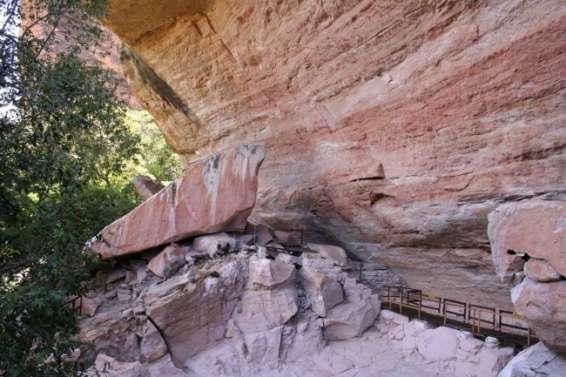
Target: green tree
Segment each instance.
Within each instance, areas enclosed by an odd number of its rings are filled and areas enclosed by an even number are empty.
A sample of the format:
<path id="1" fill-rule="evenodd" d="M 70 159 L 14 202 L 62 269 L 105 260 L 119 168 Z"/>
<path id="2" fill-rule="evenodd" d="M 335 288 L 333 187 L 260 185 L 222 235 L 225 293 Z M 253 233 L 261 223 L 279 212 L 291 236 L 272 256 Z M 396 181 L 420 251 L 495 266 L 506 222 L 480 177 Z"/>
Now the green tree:
<path id="1" fill-rule="evenodd" d="M 87 66 L 77 57 L 80 51 L 93 43 L 97 34 L 96 29 L 79 22 L 89 15 L 100 16 L 104 10 L 104 2 L 100 0 L 28 0 L 27 14 L 32 14 L 22 27 L 19 0 L 1 0 L 0 9 L 0 195 L 0 376 L 75 376 L 74 366 L 63 362 L 63 356 L 75 345 L 72 336 L 76 330 L 75 314 L 67 303 L 69 298 L 80 294 L 87 288 L 84 283 L 96 262 L 81 253 L 84 242 L 107 223 L 132 208 L 136 203 L 135 196 L 123 173 L 126 166 L 138 152 L 138 139 L 124 123 L 124 108 L 115 98 L 112 78 L 99 67 Z M 78 21 L 76 27 L 77 42 L 66 54 L 50 54 L 53 32 L 65 14 Z M 42 26 L 43 33 L 32 32 L 32 26 Z"/>
<path id="2" fill-rule="evenodd" d="M 126 122 L 130 130 L 140 137 L 140 141 L 139 146 L 139 150 L 136 156 L 135 165 L 129 168 L 133 175 L 150 175 L 155 179 L 162 182 L 168 182 L 177 178 L 182 172 L 182 166 L 178 155 L 172 152 L 150 114 L 145 111 L 141 111 L 129 110 L 126 115 Z"/>

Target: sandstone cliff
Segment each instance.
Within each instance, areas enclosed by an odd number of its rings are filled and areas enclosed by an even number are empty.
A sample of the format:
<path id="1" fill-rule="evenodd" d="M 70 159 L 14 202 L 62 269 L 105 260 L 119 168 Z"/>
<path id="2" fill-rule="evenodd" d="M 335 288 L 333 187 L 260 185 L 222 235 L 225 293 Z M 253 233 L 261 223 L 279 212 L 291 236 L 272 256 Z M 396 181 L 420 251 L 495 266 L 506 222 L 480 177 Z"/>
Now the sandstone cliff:
<path id="1" fill-rule="evenodd" d="M 261 174 L 255 220 L 283 227 L 308 227 L 312 237 L 337 240 L 363 259 L 375 258 L 399 271 L 410 285 L 442 296 L 467 298 L 495 306 L 510 307 L 508 284 L 498 282 L 492 267 L 486 230 L 488 213 L 500 203 L 527 197 L 556 196 L 566 190 L 566 80 L 566 4 L 560 0 L 430 1 L 316 0 L 270 1 L 201 0 L 197 1 L 111 0 L 106 24 L 129 46 L 122 54 L 124 69 L 134 93 L 156 118 L 170 146 L 189 160 L 241 142 L 264 142 L 269 152 Z"/>

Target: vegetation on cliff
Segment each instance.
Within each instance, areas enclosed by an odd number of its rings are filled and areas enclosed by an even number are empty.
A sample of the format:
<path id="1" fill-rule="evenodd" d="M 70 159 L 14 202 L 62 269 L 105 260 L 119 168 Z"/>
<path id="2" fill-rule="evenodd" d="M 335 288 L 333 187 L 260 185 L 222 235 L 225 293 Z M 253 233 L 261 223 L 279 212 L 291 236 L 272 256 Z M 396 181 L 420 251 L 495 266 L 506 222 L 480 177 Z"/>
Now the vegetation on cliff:
<path id="1" fill-rule="evenodd" d="M 123 105 L 115 100 L 112 77 L 99 67 L 85 65 L 79 57 L 80 51 L 95 43 L 97 30 L 82 23 L 83 17 L 103 14 L 104 0 L 30 0 L 21 5 L 19 0 L 9 0 L 0 2 L 0 288 L 0 376 L 74 376 L 76 365 L 62 361 L 76 345 L 72 338 L 76 326 L 74 313 L 67 301 L 87 288 L 81 282 L 89 275 L 95 262 L 80 253 L 85 241 L 105 225 L 136 205 L 137 199 L 129 181 L 133 166 L 145 154 L 140 148 L 152 148 L 151 153 L 159 153 L 156 136 L 145 136 L 146 142 L 141 144 L 138 130 L 127 120 Z M 63 54 L 51 54 L 50 49 L 57 26 L 63 16 L 73 14 L 66 22 L 76 22 L 76 46 Z M 156 158 L 150 173 L 162 179 L 170 179 L 160 169 L 169 169 L 171 165 Z"/>

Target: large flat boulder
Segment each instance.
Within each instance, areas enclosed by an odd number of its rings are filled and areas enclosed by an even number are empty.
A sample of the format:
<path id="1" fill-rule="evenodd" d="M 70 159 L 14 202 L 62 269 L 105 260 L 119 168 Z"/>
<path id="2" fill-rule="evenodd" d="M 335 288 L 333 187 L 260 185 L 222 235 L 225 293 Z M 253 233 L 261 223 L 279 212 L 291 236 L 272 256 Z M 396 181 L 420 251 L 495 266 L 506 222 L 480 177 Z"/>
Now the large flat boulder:
<path id="1" fill-rule="evenodd" d="M 245 229 L 247 219 L 255 205 L 258 181 L 257 174 L 265 155 L 264 147 L 250 144 L 236 147 L 191 164 L 180 178 L 153 196 L 129 213 L 103 229 L 90 246 L 93 251 L 101 255 L 103 259 L 135 253 L 190 237 L 222 231 L 241 231 Z"/>

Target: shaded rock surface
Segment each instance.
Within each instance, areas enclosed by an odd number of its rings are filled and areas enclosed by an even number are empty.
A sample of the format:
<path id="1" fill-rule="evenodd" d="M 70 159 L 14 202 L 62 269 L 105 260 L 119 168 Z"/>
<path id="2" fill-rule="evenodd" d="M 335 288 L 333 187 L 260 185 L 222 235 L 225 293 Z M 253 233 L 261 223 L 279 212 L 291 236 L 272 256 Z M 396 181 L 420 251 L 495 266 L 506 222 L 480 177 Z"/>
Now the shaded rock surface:
<path id="1" fill-rule="evenodd" d="M 155 117 L 169 144 L 190 161 L 203 154 L 243 142 L 264 141 L 270 152 L 263 168 L 254 219 L 285 230 L 300 225 L 319 233 L 322 239 L 335 239 L 362 258 L 372 254 L 401 273 L 409 285 L 442 297 L 468 297 L 475 302 L 510 308 L 509 284 L 499 282 L 493 273 L 486 230 L 487 216 L 498 204 L 527 197 L 556 196 L 565 191 L 566 140 L 564 98 L 566 67 L 566 4 L 561 0 L 534 1 L 510 0 L 480 1 L 364 0 L 256 2 L 235 0 L 163 1 L 111 0 L 106 24 L 131 47 L 122 54 L 124 70 L 136 95 Z"/>
<path id="2" fill-rule="evenodd" d="M 243 145 L 211 156 L 188 166 L 183 175 L 174 182 L 127 214 L 102 230 L 90 246 L 91 250 L 99 254 L 105 259 L 135 253 L 165 244 L 194 236 L 221 231 L 241 231 L 245 229 L 247 219 L 255 204 L 257 187 L 257 174 L 265 155 L 264 147 L 257 145 Z"/>

